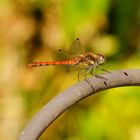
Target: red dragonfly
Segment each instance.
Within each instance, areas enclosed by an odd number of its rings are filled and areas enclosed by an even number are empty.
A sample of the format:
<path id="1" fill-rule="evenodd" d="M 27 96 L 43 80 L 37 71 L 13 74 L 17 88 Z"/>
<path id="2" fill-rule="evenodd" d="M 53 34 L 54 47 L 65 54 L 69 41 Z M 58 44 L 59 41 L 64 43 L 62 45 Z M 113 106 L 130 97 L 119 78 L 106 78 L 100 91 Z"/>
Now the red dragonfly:
<path id="1" fill-rule="evenodd" d="M 89 52 L 84 52 L 86 53 L 79 54 L 71 59 L 60 61 L 53 61 L 37 62 L 33 62 L 29 64 L 28 63 L 28 67 L 37 67 L 44 66 L 55 65 L 59 65 L 76 66 L 83 67 L 83 68 L 78 74 L 78 80 L 79 82 L 79 77 L 82 73 L 86 72 L 85 74 L 85 78 L 86 77 L 88 73 L 89 73 L 97 77 L 101 78 L 106 79 L 106 78 L 100 76 L 96 73 L 96 69 L 101 69 L 99 70 L 107 71 L 99 66 L 105 63 L 105 57 L 101 54 L 96 54 Z M 83 49 L 80 48 L 81 44 L 79 38 L 77 38 L 73 43 L 71 47 L 71 55 L 74 48 L 75 48 L 78 54 L 79 53 L 81 52 L 79 51 Z"/>

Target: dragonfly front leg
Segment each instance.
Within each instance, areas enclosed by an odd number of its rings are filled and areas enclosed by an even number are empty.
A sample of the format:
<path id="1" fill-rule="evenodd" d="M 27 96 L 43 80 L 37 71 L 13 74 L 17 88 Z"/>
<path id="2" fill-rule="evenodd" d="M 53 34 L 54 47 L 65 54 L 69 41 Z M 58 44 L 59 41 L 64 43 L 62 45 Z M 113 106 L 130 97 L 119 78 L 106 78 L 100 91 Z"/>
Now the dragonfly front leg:
<path id="1" fill-rule="evenodd" d="M 97 68 L 101 70 L 106 72 L 111 73 L 110 71 L 100 67 L 101 66 L 96 66 Z"/>
<path id="2" fill-rule="evenodd" d="M 93 75 L 97 78 L 101 78 L 107 80 L 109 80 L 103 77 L 98 74 L 97 75 L 96 68 L 98 68 L 98 66 L 97 65 L 93 65 L 93 69 L 91 71 L 91 75 Z"/>

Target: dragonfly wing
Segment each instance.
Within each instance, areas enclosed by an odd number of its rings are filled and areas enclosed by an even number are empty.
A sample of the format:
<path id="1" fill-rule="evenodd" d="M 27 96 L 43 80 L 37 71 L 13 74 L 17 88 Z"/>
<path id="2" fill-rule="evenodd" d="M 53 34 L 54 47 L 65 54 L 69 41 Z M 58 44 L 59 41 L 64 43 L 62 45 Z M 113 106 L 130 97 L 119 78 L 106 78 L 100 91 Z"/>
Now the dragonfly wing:
<path id="1" fill-rule="evenodd" d="M 59 48 L 59 53 L 57 53 L 57 60 L 67 60 L 79 55 L 84 53 L 84 49 L 81 43 L 79 38 L 78 38 L 74 40 L 68 52 L 67 53 L 64 51 L 60 49 Z"/>
<path id="2" fill-rule="evenodd" d="M 81 43 L 79 38 L 76 38 L 78 39 L 74 40 L 70 48 L 69 53 L 70 56 L 76 56 L 80 54 L 83 54 L 84 50 L 84 49 Z"/>
<path id="3" fill-rule="evenodd" d="M 57 60 L 59 61 L 63 60 L 67 60 L 70 59 L 69 54 L 65 53 L 65 51 L 64 51 L 60 49 L 59 48 L 59 52 L 57 52 L 56 57 Z"/>

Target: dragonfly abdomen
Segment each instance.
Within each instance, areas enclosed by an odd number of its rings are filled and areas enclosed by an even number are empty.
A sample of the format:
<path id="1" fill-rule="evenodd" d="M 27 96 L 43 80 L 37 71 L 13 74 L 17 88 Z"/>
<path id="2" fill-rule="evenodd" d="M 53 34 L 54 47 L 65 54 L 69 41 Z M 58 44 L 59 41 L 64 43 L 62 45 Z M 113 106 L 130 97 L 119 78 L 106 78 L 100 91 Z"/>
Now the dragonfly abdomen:
<path id="1" fill-rule="evenodd" d="M 28 64 L 28 67 L 38 67 L 43 66 L 56 65 L 74 65 L 78 63 L 74 60 L 68 60 L 66 61 L 58 61 L 50 62 L 52 61 L 48 62 L 50 61 L 46 62 L 35 62 Z"/>

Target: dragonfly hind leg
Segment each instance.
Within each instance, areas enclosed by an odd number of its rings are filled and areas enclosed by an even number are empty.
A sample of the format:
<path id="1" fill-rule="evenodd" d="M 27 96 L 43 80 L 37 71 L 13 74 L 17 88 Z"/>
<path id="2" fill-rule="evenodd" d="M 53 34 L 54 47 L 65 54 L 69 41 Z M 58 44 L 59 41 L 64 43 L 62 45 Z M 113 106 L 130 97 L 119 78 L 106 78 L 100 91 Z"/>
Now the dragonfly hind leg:
<path id="1" fill-rule="evenodd" d="M 93 66 L 90 66 L 87 70 L 87 71 L 84 76 L 84 79 L 86 79 L 86 77 L 90 72 L 91 74 L 91 72 L 93 68 Z"/>
<path id="2" fill-rule="evenodd" d="M 80 79 L 80 75 L 86 71 L 88 69 L 85 69 L 81 70 L 78 74 L 78 83 Z M 86 77 L 84 74 L 84 79 Z"/>
<path id="3" fill-rule="evenodd" d="M 86 79 L 87 74 L 92 70 L 88 67 L 86 67 L 78 73 L 78 81 L 79 83 L 80 75 L 85 72 L 87 73 L 84 74 L 84 79 Z M 87 71 L 88 72 L 86 72 L 86 71 Z"/>
<path id="4" fill-rule="evenodd" d="M 65 71 L 66 72 L 70 72 L 70 67 L 72 66 L 68 65 L 67 64 Z"/>

